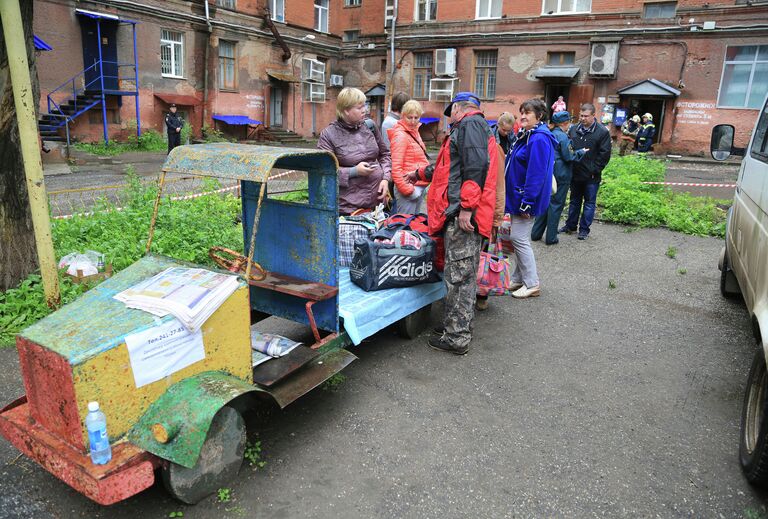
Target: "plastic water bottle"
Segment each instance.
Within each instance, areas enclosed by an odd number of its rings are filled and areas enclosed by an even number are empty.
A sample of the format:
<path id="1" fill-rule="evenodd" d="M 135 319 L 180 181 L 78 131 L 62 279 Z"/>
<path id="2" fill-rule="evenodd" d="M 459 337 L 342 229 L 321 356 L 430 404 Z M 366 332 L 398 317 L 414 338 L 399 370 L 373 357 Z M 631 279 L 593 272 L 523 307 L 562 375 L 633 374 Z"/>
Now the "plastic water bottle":
<path id="1" fill-rule="evenodd" d="M 106 464 L 110 461 L 112 456 L 111 449 L 107 432 L 106 416 L 100 409 L 99 402 L 89 402 L 88 407 L 89 412 L 86 417 L 85 422 L 88 433 L 90 448 L 90 455 L 93 463 L 97 465 L 102 465 Z"/>

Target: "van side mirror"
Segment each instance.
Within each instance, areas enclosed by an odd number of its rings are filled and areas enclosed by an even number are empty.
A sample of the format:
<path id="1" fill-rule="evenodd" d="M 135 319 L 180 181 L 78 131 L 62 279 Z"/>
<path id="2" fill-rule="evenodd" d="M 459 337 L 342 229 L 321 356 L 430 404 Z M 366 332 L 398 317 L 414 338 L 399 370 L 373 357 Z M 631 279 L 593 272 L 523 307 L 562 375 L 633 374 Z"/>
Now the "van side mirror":
<path id="1" fill-rule="evenodd" d="M 721 124 L 716 126 L 712 129 L 711 136 L 710 149 L 713 159 L 721 161 L 728 159 L 731 155 L 740 156 L 744 155 L 744 148 L 733 148 L 735 130 L 733 125 Z"/>

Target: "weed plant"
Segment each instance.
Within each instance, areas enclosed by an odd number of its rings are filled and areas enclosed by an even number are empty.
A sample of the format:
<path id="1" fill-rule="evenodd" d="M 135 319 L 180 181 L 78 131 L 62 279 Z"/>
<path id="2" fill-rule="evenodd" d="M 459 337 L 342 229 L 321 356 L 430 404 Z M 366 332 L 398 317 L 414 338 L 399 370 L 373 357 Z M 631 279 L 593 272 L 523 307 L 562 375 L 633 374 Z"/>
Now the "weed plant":
<path id="1" fill-rule="evenodd" d="M 88 153 L 101 156 L 112 156 L 132 151 L 158 152 L 167 150 L 167 144 L 166 137 L 157 131 L 152 129 L 143 129 L 141 136 L 136 136 L 135 132 L 135 128 L 131 131 L 129 126 L 130 135 L 125 142 L 119 142 L 112 140 L 106 143 L 102 140 L 96 143 L 75 143 L 75 148 Z"/>
<path id="2" fill-rule="evenodd" d="M 157 186 L 143 186 L 135 175 L 129 176 L 125 207 L 119 210 L 104 200 L 93 215 L 54 221 L 52 227 L 54 245 L 58 258 L 75 251 L 95 250 L 104 253 L 116 272 L 127 267 L 143 256 L 157 190 Z M 242 226 L 239 222 L 240 199 L 229 195 L 207 195 L 190 200 L 174 201 L 166 198 L 161 202 L 151 252 L 198 264 L 214 266 L 208 255 L 210 246 L 219 245 L 235 250 L 243 250 Z M 0 347 L 13 344 L 15 334 L 52 312 L 46 305 L 40 275 L 34 274 L 22 281 L 18 287 L 0 293 Z M 74 284 L 65 276 L 61 278 L 62 303 L 70 302 L 86 290 L 87 286 Z M 206 191 L 219 188 L 216 181 L 206 183 Z"/>
<path id="3" fill-rule="evenodd" d="M 666 165 L 663 161 L 636 155 L 630 156 L 614 156 L 603 172 L 603 183 L 599 192 L 598 205 L 602 207 L 601 217 L 608 221 L 642 227 L 652 227 L 665 226 L 672 230 L 694 235 L 724 237 L 726 212 L 718 207 L 718 204 L 730 205 L 729 201 L 717 200 L 710 197 L 695 197 L 685 193 L 675 193 L 665 186 L 644 184 L 644 182 L 664 182 Z"/>

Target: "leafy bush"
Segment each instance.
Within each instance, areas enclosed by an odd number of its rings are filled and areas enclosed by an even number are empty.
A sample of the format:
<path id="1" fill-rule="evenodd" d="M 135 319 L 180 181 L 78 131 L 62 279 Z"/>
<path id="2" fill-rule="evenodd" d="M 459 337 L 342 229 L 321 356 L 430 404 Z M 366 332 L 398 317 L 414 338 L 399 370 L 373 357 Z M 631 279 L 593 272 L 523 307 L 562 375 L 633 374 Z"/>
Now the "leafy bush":
<path id="1" fill-rule="evenodd" d="M 219 142 L 230 142 L 231 140 L 224 135 L 221 131 L 213 127 L 206 125 L 204 125 L 202 129 L 202 137 L 204 141 L 208 143 Z"/>
<path id="2" fill-rule="evenodd" d="M 159 132 L 151 128 L 143 129 L 140 136 L 135 135 L 137 126 L 135 119 L 127 122 L 126 127 L 128 132 L 128 136 L 125 142 L 119 142 L 111 139 L 108 144 L 101 140 L 95 143 L 76 143 L 75 147 L 82 151 L 96 155 L 105 156 L 112 156 L 131 151 L 148 151 L 155 152 L 167 150 L 167 141 L 165 136 Z"/>
<path id="3" fill-rule="evenodd" d="M 105 254 L 107 262 L 112 264 L 115 272 L 125 268 L 143 256 L 157 190 L 156 186 L 144 187 L 135 175 L 129 175 L 129 185 L 126 191 L 126 203 L 122 210 L 117 210 L 105 200 L 93 215 L 54 221 L 52 225 L 54 247 L 59 257 L 75 251 L 95 250 Z M 176 202 L 165 197 L 160 206 L 151 252 L 205 265 L 214 265 L 208 256 L 208 248 L 218 245 L 237 250 L 243 250 L 242 227 L 239 222 L 240 199 L 229 195 L 210 195 Z M 45 303 L 40 275 L 31 275 L 17 287 L 0 294 L 0 346 L 12 345 L 14 335 L 51 312 Z M 71 301 L 88 288 L 71 282 L 64 276 L 61 281 L 63 303 Z M 218 183 L 214 180 L 205 184 L 207 190 L 218 189 Z"/>
<path id="4" fill-rule="evenodd" d="M 605 220 L 644 227 L 666 226 L 672 230 L 697 235 L 724 236 L 726 212 L 717 207 L 718 203 L 730 204 L 728 201 L 719 201 L 709 197 L 695 197 L 685 193 L 675 193 L 665 186 L 644 184 L 644 182 L 660 182 L 664 180 L 666 166 L 663 161 L 636 155 L 630 156 L 613 156 L 603 173 L 603 183 L 599 192 L 598 204 L 602 209 L 601 217 Z"/>

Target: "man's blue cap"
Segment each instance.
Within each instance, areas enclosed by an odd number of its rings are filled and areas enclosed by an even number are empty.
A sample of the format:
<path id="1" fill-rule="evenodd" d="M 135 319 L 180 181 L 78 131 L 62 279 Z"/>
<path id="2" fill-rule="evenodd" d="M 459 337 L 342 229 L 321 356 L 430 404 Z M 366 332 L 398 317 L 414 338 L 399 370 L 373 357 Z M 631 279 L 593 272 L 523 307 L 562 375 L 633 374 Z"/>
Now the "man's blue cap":
<path id="1" fill-rule="evenodd" d="M 444 115 L 447 117 L 450 117 L 453 104 L 457 102 L 470 102 L 475 105 L 479 108 L 481 103 L 478 96 L 471 92 L 459 92 L 454 96 L 453 100 L 449 104 L 444 111 Z"/>
<path id="2" fill-rule="evenodd" d="M 559 124 L 571 120 L 571 114 L 567 111 L 560 111 L 553 114 L 551 118 L 552 123 Z"/>

